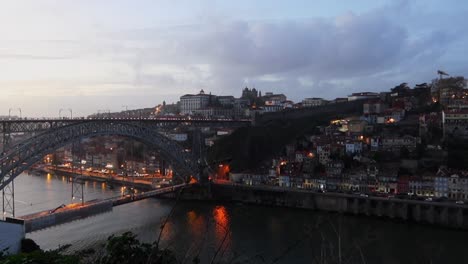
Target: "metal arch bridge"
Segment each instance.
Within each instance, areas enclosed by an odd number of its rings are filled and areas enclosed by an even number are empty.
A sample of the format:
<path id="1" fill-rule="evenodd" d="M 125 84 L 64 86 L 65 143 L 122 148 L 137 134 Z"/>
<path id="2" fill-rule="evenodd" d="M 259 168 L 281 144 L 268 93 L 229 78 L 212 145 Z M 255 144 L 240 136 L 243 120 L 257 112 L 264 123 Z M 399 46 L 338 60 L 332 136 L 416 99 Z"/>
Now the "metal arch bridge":
<path id="1" fill-rule="evenodd" d="M 120 122 L 135 123 L 149 127 L 150 126 L 156 128 L 170 128 L 176 126 L 205 127 L 235 127 L 249 126 L 253 121 L 249 119 L 213 119 L 201 118 L 179 117 L 135 118 L 126 117 L 122 118 L 117 117 L 115 118 L 110 117 L 96 118 L 77 117 L 75 118 L 14 118 L 0 119 L 0 133 L 7 135 L 11 133 L 30 132 L 39 132 L 71 124 L 85 122 L 99 122 L 103 123 L 112 122 Z"/>
<path id="2" fill-rule="evenodd" d="M 0 190 L 12 181 L 15 177 L 38 161 L 46 155 L 66 145 L 84 138 L 103 135 L 119 135 L 137 139 L 147 144 L 158 148 L 163 156 L 174 162 L 175 171 L 181 176 L 185 176 L 196 175 L 197 169 L 190 153 L 185 152 L 183 148 L 174 141 L 167 138 L 161 134 L 147 127 L 129 123 L 121 122 L 103 122 L 81 122 L 60 127 L 56 129 L 51 129 L 46 132 L 28 139 L 8 149 L 0 159 L 1 168 L 0 177 Z"/>
<path id="3" fill-rule="evenodd" d="M 133 138 L 158 149 L 162 156 L 173 163 L 175 174 L 187 181 L 190 176 L 199 177 L 199 173 L 198 154 L 202 151 L 195 151 L 188 153 L 176 142 L 157 132 L 163 127 L 178 125 L 185 125 L 193 127 L 234 127 L 250 125 L 250 121 L 242 120 L 185 119 L 176 118 L 172 119 L 126 118 L 97 118 L 93 119 L 77 118 L 73 119 L 32 119 L 4 120 L 0 121 L 4 138 L 4 148 L 0 158 L 0 188 L 3 192 L 3 210 L 5 215 L 5 191 L 10 192 L 13 197 L 7 199 L 9 203 L 13 203 L 12 213 L 14 216 L 14 206 L 13 186 L 8 186 L 17 176 L 37 162 L 46 155 L 68 144 L 90 137 L 105 135 L 118 135 Z M 9 148 L 5 148 L 8 144 L 10 135 L 18 132 L 33 132 L 38 134 Z"/>

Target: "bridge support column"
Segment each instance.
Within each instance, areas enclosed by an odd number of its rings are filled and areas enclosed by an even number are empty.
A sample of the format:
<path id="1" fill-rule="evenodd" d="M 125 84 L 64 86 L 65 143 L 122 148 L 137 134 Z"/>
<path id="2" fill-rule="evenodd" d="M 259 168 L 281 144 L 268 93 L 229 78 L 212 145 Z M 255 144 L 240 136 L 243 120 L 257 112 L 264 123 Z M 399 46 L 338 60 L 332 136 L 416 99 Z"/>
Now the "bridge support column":
<path id="1" fill-rule="evenodd" d="M 13 180 L 2 189 L 2 210 L 3 214 L 2 214 L 4 218 L 10 216 L 15 217 L 15 213 L 14 192 L 14 182 Z M 3 144 L 2 151 L 2 157 L 6 150 L 10 144 L 10 124 L 3 121 L 2 128 L 3 139 L 2 146 Z M 11 173 L 7 173 L 3 179 L 2 178 L 2 183 L 7 181 L 11 178 Z M 2 169 L 3 172 L 3 166 Z"/>
<path id="2" fill-rule="evenodd" d="M 3 207 L 2 205 L 3 213 L 3 218 L 8 217 L 10 216 L 15 217 L 15 212 L 14 193 L 14 181 L 12 181 L 2 189 L 2 195 Z M 2 180 L 5 181 L 9 179 L 11 177 L 7 176 Z"/>
<path id="3" fill-rule="evenodd" d="M 81 159 L 75 156 L 76 152 L 76 147 L 75 142 L 73 142 L 72 147 L 72 177 L 71 200 L 72 203 L 79 203 L 84 204 L 84 181 L 82 177 L 82 168 Z M 74 170 L 75 166 L 75 165 L 79 167 L 79 172 Z M 81 144 L 81 141 L 78 141 L 78 145 Z M 79 175 L 77 174 L 80 173 Z"/>

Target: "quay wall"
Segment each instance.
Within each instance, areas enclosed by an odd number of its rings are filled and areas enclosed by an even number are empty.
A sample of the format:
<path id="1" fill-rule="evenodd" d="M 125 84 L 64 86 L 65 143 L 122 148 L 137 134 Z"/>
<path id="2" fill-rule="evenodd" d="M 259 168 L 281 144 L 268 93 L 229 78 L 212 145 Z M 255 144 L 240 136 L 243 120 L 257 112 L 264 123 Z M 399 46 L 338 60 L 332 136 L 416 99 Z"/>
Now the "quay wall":
<path id="1" fill-rule="evenodd" d="M 32 215 L 22 217 L 24 221 L 24 226 L 26 234 L 27 233 L 42 229 L 60 224 L 84 218 L 94 215 L 110 211 L 112 210 L 113 204 L 112 200 L 107 200 L 91 204 L 52 213 L 46 211 Z"/>
<path id="2" fill-rule="evenodd" d="M 367 197 L 355 195 L 336 193 L 320 193 L 303 190 L 286 189 L 278 187 L 236 185 L 218 184 L 212 184 L 211 189 L 211 199 L 221 201 L 231 201 L 262 205 L 287 207 L 343 213 L 345 214 L 369 216 L 436 225 L 446 227 L 464 229 L 468 229 L 468 206 L 463 204 L 432 202 L 379 197 Z"/>
<path id="3" fill-rule="evenodd" d="M 107 177 L 103 177 L 88 175 L 83 175 L 82 178 L 83 180 L 87 181 L 104 182 L 108 184 L 119 186 L 125 186 L 132 187 L 136 188 L 140 190 L 152 190 L 153 188 L 150 183 L 147 184 L 143 183 L 133 182 L 129 180 L 127 181 L 121 181 L 123 180 Z M 51 173 L 56 174 L 63 176 L 72 177 L 80 175 L 80 173 L 64 171 L 60 170 L 52 170 Z M 39 172 L 46 173 L 48 172 L 42 171 Z"/>

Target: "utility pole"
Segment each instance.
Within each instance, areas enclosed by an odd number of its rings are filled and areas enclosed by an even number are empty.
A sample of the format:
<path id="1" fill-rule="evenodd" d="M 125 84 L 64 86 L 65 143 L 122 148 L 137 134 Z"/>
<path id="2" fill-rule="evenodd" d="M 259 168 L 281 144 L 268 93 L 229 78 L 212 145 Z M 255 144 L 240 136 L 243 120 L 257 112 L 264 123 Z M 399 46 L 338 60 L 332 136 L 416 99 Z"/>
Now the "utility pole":
<path id="1" fill-rule="evenodd" d="M 73 119 L 73 112 L 71 108 L 66 108 L 68 109 L 59 109 L 59 119 L 60 119 L 62 118 L 61 113 L 64 111 L 66 111 L 70 113 L 70 119 Z M 65 115 L 63 118 L 65 119 Z"/>

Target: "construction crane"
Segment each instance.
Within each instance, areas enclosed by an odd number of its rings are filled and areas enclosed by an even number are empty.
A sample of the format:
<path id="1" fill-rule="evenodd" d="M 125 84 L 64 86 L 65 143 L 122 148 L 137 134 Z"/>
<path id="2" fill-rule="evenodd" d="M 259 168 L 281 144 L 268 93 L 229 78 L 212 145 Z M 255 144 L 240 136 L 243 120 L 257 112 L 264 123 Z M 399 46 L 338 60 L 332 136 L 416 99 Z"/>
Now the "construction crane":
<path id="1" fill-rule="evenodd" d="M 437 75 L 438 73 L 441 80 L 444 75 L 447 76 L 451 76 L 449 74 L 443 71 L 439 70 L 437 71 Z"/>

